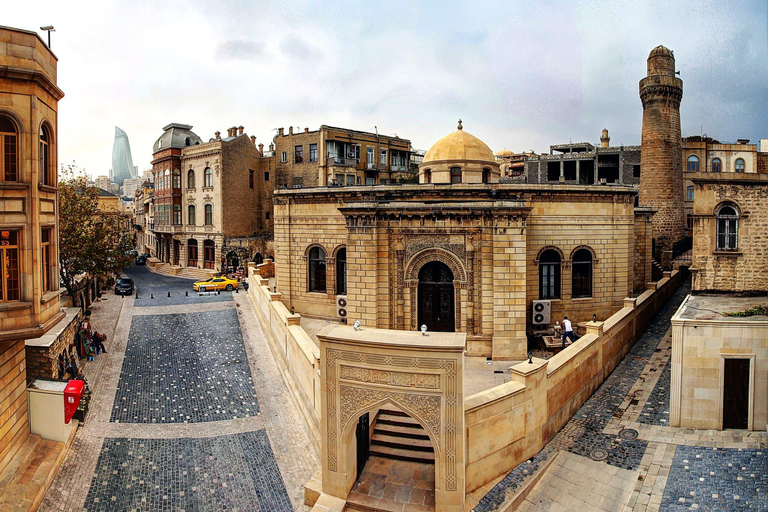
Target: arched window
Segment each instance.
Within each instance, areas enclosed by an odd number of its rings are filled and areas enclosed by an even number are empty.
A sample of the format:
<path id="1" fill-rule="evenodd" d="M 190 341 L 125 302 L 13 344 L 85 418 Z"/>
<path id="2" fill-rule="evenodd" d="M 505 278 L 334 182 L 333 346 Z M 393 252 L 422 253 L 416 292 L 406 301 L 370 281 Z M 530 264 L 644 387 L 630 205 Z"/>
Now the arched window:
<path id="1" fill-rule="evenodd" d="M 336 293 L 340 295 L 346 295 L 347 291 L 347 277 L 346 254 L 346 248 L 338 249 L 335 260 L 336 262 Z"/>
<path id="2" fill-rule="evenodd" d="M 185 140 L 185 144 L 186 146 L 190 146 L 191 145 L 191 141 L 190 137 L 186 137 Z"/>
<path id="3" fill-rule="evenodd" d="M 743 159 L 739 158 L 735 161 L 735 172 L 740 173 L 744 173 L 745 171 L 745 163 Z"/>
<path id="4" fill-rule="evenodd" d="M 6 182 L 14 182 L 18 181 L 17 163 L 18 162 L 17 145 L 17 129 L 14 123 L 6 117 L 0 116 L 0 154 L 2 158 L 0 158 L 0 164 L 2 171 L 0 174 L 0 180 Z"/>
<path id="5" fill-rule="evenodd" d="M 592 269 L 593 265 L 592 254 L 588 249 L 580 249 L 574 253 L 572 263 L 572 298 L 579 298 L 592 297 Z"/>
<path id="6" fill-rule="evenodd" d="M 711 172 L 722 172 L 722 163 L 720 159 L 718 158 L 714 158 L 711 163 Z"/>
<path id="7" fill-rule="evenodd" d="M 181 188 L 181 177 L 180 170 L 176 168 L 173 172 L 173 188 L 177 189 Z"/>
<path id="8" fill-rule="evenodd" d="M 163 188 L 165 189 L 169 189 L 170 187 L 170 170 L 166 169 L 164 173 L 164 179 Z"/>
<path id="9" fill-rule="evenodd" d="M 738 249 L 738 228 L 739 216 L 735 208 L 731 205 L 722 205 L 716 212 L 717 229 L 717 242 L 716 246 L 717 250 L 730 251 L 734 251 Z"/>
<path id="10" fill-rule="evenodd" d="M 53 186 L 54 184 L 53 179 L 52 164 L 50 156 L 50 146 L 51 138 L 47 126 L 43 125 L 40 129 L 39 138 L 39 163 L 40 183 L 44 185 Z"/>
<path id="11" fill-rule="evenodd" d="M 196 225 L 196 209 L 195 205 L 188 205 L 188 225 L 192 226 Z"/>
<path id="12" fill-rule="evenodd" d="M 212 205 L 210 204 L 206 204 L 204 208 L 204 224 L 208 226 L 212 226 L 213 224 L 213 218 Z"/>
<path id="13" fill-rule="evenodd" d="M 310 292 L 317 292 L 326 293 L 326 255 L 324 250 L 319 247 L 314 247 L 310 250 L 308 259 L 309 281 L 309 286 L 308 288 Z"/>
<path id="14" fill-rule="evenodd" d="M 690 172 L 698 172 L 699 170 L 699 159 L 696 155 L 692 155 L 688 157 L 687 162 L 687 171 Z"/>
<path id="15" fill-rule="evenodd" d="M 193 169 L 190 169 L 187 174 L 187 188 L 192 189 L 196 188 L 195 187 L 195 173 Z"/>
<path id="16" fill-rule="evenodd" d="M 212 171 L 210 167 L 206 167 L 204 171 L 204 187 L 212 187 Z"/>
<path id="17" fill-rule="evenodd" d="M 451 167 L 450 170 L 450 174 L 451 184 L 458 184 L 462 183 L 462 172 L 460 167 Z"/>
<path id="18" fill-rule="evenodd" d="M 561 259 L 559 253 L 552 249 L 547 249 L 541 256 L 539 262 L 539 299 L 560 299 L 561 264 Z"/>
<path id="19" fill-rule="evenodd" d="M 489 183 L 490 175 L 490 169 L 488 168 L 483 168 L 482 173 L 482 183 Z"/>
<path id="20" fill-rule="evenodd" d="M 187 244 L 187 248 L 188 262 L 187 266 L 192 267 L 196 267 L 198 263 L 198 243 L 196 239 L 189 239 Z"/>

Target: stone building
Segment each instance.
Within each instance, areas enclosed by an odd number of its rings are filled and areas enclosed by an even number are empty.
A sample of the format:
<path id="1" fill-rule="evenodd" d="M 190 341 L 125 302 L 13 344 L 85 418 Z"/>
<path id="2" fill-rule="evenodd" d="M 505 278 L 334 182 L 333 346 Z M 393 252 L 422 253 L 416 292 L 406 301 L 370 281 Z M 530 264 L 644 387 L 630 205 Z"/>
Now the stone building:
<path id="1" fill-rule="evenodd" d="M 408 186 L 293 189 L 277 191 L 274 196 L 277 284 L 286 305 L 299 313 L 323 317 L 336 317 L 338 295 L 345 296 L 347 317 L 371 327 L 416 331 L 423 323 L 432 331 L 466 331 L 468 353 L 503 359 L 523 359 L 527 351 L 527 333 L 532 329 L 531 301 L 549 300 L 552 322 L 566 314 L 577 322 L 607 317 L 622 307 L 624 298 L 636 288 L 643 288 L 650 275 L 650 211 L 634 211 L 635 189 L 621 186 L 497 185 L 499 165 L 489 147 L 460 128 L 436 143 L 427 153 L 419 170 L 421 184 Z"/>
<path id="2" fill-rule="evenodd" d="M 0 278 L 0 375 L 2 398 L 0 412 L 0 470 L 4 469 L 11 457 L 29 436 L 25 342 L 42 336 L 64 322 L 65 314 L 59 303 L 57 198 L 58 168 L 58 102 L 64 95 L 57 85 L 57 58 L 36 33 L 18 29 L 0 27 L 0 180 L 0 264 L 4 270 Z"/>
<path id="3" fill-rule="evenodd" d="M 720 171 L 693 177 L 694 195 L 692 219 L 693 230 L 692 295 L 688 297 L 673 319 L 672 366 L 670 409 L 670 425 L 691 428 L 716 429 L 730 428 L 762 430 L 768 422 L 768 316 L 752 308 L 768 306 L 768 240 L 765 235 L 768 230 L 768 174 L 729 171 L 724 161 Z M 725 316 L 725 312 L 742 314 L 750 310 L 754 313 L 750 316 Z M 731 160 L 732 166 L 742 156 Z"/>
<path id="4" fill-rule="evenodd" d="M 153 197 L 155 215 L 150 230 L 156 235 L 154 255 L 161 261 L 179 269 L 190 269 L 192 277 L 223 271 L 225 266 L 237 267 L 272 254 L 271 239 L 272 221 L 271 217 L 272 159 L 263 155 L 263 145 L 256 146 L 255 139 L 243 133 L 243 127 L 230 128 L 226 137 L 222 138 L 219 132 L 205 144 L 187 125 L 171 124 L 164 128 L 165 132 L 156 142 L 153 163 L 154 180 Z M 193 273 L 200 268 L 203 272 Z"/>
<path id="5" fill-rule="evenodd" d="M 496 159 L 500 165 L 500 178 L 512 178 L 525 183 L 525 160 L 538 156 L 533 152 L 516 154 L 512 151 L 505 148 L 495 154 Z"/>
<path id="6" fill-rule="evenodd" d="M 292 125 L 286 134 L 284 128 L 279 128 L 274 140 L 276 182 L 277 187 L 298 187 L 371 185 L 411 180 L 413 175 L 410 165 L 410 141 L 396 136 L 390 136 L 322 125 L 318 130 L 311 131 L 307 128 L 294 132 Z"/>

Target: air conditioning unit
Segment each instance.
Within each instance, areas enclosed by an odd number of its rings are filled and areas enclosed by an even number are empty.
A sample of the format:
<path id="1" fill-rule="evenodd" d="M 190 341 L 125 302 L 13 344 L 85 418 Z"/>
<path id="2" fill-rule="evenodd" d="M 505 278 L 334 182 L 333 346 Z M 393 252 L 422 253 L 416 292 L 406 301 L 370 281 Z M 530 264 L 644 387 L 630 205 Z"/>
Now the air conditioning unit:
<path id="1" fill-rule="evenodd" d="M 348 158 L 354 158 L 355 154 L 354 152 L 348 152 L 347 154 Z"/>
<path id="2" fill-rule="evenodd" d="M 346 295 L 336 295 L 336 301 L 337 317 L 344 319 L 347 317 L 347 299 Z"/>
<path id="3" fill-rule="evenodd" d="M 551 304 L 550 300 L 534 300 L 532 303 L 532 324 L 539 325 L 547 324 L 551 323 Z"/>

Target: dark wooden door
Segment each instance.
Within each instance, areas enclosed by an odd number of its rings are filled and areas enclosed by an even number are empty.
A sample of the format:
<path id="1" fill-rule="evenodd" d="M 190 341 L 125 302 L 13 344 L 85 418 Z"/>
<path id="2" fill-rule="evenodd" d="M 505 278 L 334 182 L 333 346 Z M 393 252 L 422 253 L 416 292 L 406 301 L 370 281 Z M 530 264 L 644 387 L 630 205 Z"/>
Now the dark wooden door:
<path id="1" fill-rule="evenodd" d="M 366 413 L 359 418 L 356 430 L 357 454 L 357 477 L 359 478 L 369 457 L 370 440 L 369 433 L 369 413 Z"/>
<path id="2" fill-rule="evenodd" d="M 749 402 L 748 403 L 749 391 L 749 383 L 750 359 L 729 359 L 724 360 L 723 416 L 723 429 L 748 429 L 748 424 Z"/>
<path id="3" fill-rule="evenodd" d="M 426 325 L 429 331 L 446 332 L 455 332 L 455 320 L 453 274 L 447 266 L 439 262 L 431 262 L 424 266 L 419 274 L 418 299 L 418 326 Z"/>

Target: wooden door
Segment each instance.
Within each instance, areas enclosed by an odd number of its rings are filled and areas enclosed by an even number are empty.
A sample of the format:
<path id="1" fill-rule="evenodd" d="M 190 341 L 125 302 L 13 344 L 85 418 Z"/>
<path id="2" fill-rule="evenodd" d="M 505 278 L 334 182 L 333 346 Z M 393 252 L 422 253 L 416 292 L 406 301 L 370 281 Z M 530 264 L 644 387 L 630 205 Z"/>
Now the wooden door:
<path id="1" fill-rule="evenodd" d="M 749 383 L 750 363 L 750 359 L 735 359 L 729 358 L 724 360 L 723 414 L 723 429 L 748 429 L 749 402 Z"/>
<path id="2" fill-rule="evenodd" d="M 431 262 L 424 266 L 419 274 L 418 297 L 418 324 L 427 326 L 428 330 L 440 332 L 455 332 L 455 317 L 453 275 L 447 266 L 439 262 Z"/>

